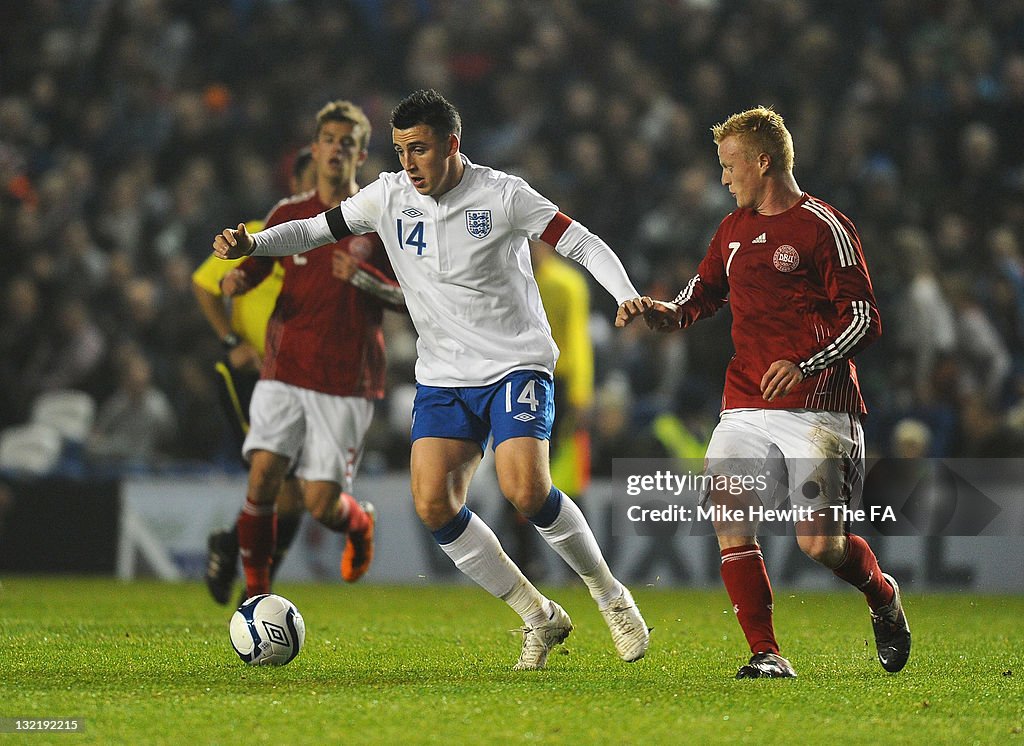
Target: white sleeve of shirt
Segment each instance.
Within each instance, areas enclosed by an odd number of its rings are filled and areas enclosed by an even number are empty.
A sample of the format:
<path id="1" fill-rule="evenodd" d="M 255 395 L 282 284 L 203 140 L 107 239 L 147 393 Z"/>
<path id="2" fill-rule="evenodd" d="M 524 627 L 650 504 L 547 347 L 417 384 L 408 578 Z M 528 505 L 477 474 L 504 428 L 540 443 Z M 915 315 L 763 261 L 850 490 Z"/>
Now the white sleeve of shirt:
<path id="1" fill-rule="evenodd" d="M 558 210 L 556 205 L 532 188 L 523 180 L 517 177 L 510 177 L 510 184 L 512 188 L 505 192 L 504 202 L 510 223 L 514 229 L 532 240 L 537 240 L 547 227 Z"/>
<path id="2" fill-rule="evenodd" d="M 577 262 L 586 268 L 591 274 L 616 300 L 619 305 L 640 295 L 634 287 L 618 257 L 604 241 L 573 219 L 558 241 L 555 248 L 558 253 Z"/>
<path id="3" fill-rule="evenodd" d="M 305 252 L 335 241 L 323 212 L 311 218 L 288 221 L 271 227 L 252 235 L 253 249 L 250 256 L 286 256 Z"/>
<path id="4" fill-rule="evenodd" d="M 576 221 L 572 221 L 555 246 L 557 252 L 583 265 L 591 274 L 616 300 L 618 304 L 639 296 L 619 259 L 605 242 Z M 557 206 L 537 192 L 521 179 L 513 178 L 514 188 L 509 192 L 505 202 L 511 224 L 532 240 L 538 240 L 558 212 Z"/>
<path id="5" fill-rule="evenodd" d="M 340 206 L 345 222 L 352 233 L 359 235 L 377 231 L 383 210 L 385 183 L 385 178 L 390 174 L 382 173 L 379 178 L 369 185 L 360 189 L 356 194 L 343 201 Z"/>

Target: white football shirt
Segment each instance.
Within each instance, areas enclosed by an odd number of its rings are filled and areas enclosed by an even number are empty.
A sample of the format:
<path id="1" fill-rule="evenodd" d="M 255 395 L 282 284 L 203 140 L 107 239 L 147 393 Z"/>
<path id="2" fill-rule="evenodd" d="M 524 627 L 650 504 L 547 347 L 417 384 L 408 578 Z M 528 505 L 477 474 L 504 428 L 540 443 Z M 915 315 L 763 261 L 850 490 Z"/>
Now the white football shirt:
<path id="1" fill-rule="evenodd" d="M 339 205 L 346 223 L 353 233 L 377 232 L 383 242 L 405 296 L 405 301 L 418 335 L 416 377 L 421 384 L 448 387 L 488 385 L 515 370 L 532 369 L 552 374 L 558 354 L 533 275 L 528 239 L 538 239 L 557 212 L 557 207 L 520 178 L 474 164 L 462 156 L 466 172 L 458 185 L 437 199 L 417 193 L 405 172 L 387 173 Z"/>

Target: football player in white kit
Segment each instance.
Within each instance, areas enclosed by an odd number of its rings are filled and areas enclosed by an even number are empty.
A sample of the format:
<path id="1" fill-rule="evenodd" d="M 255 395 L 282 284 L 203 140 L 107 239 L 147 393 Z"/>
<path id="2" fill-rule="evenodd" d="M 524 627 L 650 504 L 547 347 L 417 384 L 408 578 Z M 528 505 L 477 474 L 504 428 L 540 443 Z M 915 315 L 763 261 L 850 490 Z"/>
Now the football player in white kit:
<path id="1" fill-rule="evenodd" d="M 420 90 L 398 103 L 391 115 L 394 147 L 403 171 L 385 174 L 334 208 L 311 219 L 290 221 L 250 236 L 242 224 L 215 237 L 214 252 L 226 259 L 248 254 L 278 256 L 304 252 L 351 234 L 378 233 L 384 242 L 418 334 L 417 391 L 412 417 L 411 490 L 418 516 L 462 572 L 513 608 L 523 619 L 523 645 L 515 670 L 544 669 L 550 649 L 565 640 L 573 628 L 563 608 L 541 594 L 506 554 L 491 529 L 465 505 L 469 484 L 491 436 L 500 490 L 584 581 L 609 626 L 619 656 L 630 663 L 645 656 L 650 633 L 628 589 L 611 574 L 586 519 L 573 501 L 552 484 L 549 467 L 549 441 L 554 414 L 552 377 L 557 353 L 532 271 L 528 240 L 541 240 L 583 265 L 618 302 L 620 319 L 643 313 L 653 302 L 637 293 L 615 253 L 602 240 L 565 215 L 520 178 L 471 163 L 460 151 L 461 119 L 456 109 L 435 90 Z"/>

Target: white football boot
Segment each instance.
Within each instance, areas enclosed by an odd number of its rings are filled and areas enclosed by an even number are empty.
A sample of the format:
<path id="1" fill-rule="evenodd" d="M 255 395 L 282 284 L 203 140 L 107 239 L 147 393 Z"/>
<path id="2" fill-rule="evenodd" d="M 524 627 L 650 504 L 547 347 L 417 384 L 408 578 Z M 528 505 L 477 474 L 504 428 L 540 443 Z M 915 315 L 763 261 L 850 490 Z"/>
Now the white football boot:
<path id="1" fill-rule="evenodd" d="M 568 636 L 573 628 L 571 620 L 567 613 L 557 604 L 552 601 L 548 601 L 548 620 L 541 624 L 523 628 L 523 641 L 521 653 L 517 662 L 512 670 L 542 670 L 545 666 L 551 648 L 563 642 Z"/>
<path id="2" fill-rule="evenodd" d="M 634 662 L 644 657 L 649 644 L 649 630 L 629 590 L 623 587 L 623 593 L 601 612 L 611 632 L 613 641 L 619 656 L 625 661 Z"/>

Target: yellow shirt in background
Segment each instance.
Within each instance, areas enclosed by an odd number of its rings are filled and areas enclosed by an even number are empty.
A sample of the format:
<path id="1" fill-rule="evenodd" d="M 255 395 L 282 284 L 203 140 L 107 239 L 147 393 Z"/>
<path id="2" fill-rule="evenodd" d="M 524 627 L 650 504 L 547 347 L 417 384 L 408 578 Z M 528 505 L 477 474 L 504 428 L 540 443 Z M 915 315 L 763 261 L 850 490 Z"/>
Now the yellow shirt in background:
<path id="1" fill-rule="evenodd" d="M 554 340 L 560 351 L 555 370 L 556 387 L 561 387 L 565 402 L 581 411 L 590 410 L 594 397 L 594 368 L 593 349 L 589 329 L 589 291 L 587 280 L 574 264 L 554 255 L 534 265 L 535 276 Z M 561 428 L 557 411 L 554 426 L 558 432 L 558 446 L 551 452 L 550 465 L 553 482 L 569 494 L 579 497 L 590 482 L 590 449 L 589 434 L 576 423 L 568 422 Z"/>
<path id="2" fill-rule="evenodd" d="M 535 276 L 552 332 L 552 336 L 560 351 L 554 373 L 560 385 L 565 387 L 566 400 L 573 406 L 580 409 L 588 409 L 592 404 L 594 396 L 594 366 L 593 351 L 589 330 L 589 291 L 587 282 L 582 273 L 567 261 L 558 256 L 553 256 L 535 266 Z"/>
<path id="3" fill-rule="evenodd" d="M 280 263 L 276 261 L 273 272 L 259 285 L 248 292 L 231 300 L 231 311 L 230 315 L 232 330 L 243 340 L 251 344 L 263 357 L 267 324 L 276 303 L 283 282 L 284 270 Z M 245 258 L 234 260 L 222 260 L 211 254 L 195 271 L 191 277 L 194 283 L 218 297 L 222 296 L 220 285 L 222 279 L 229 271 L 243 262 Z M 245 225 L 251 234 L 263 228 L 263 221 L 251 221 Z"/>

